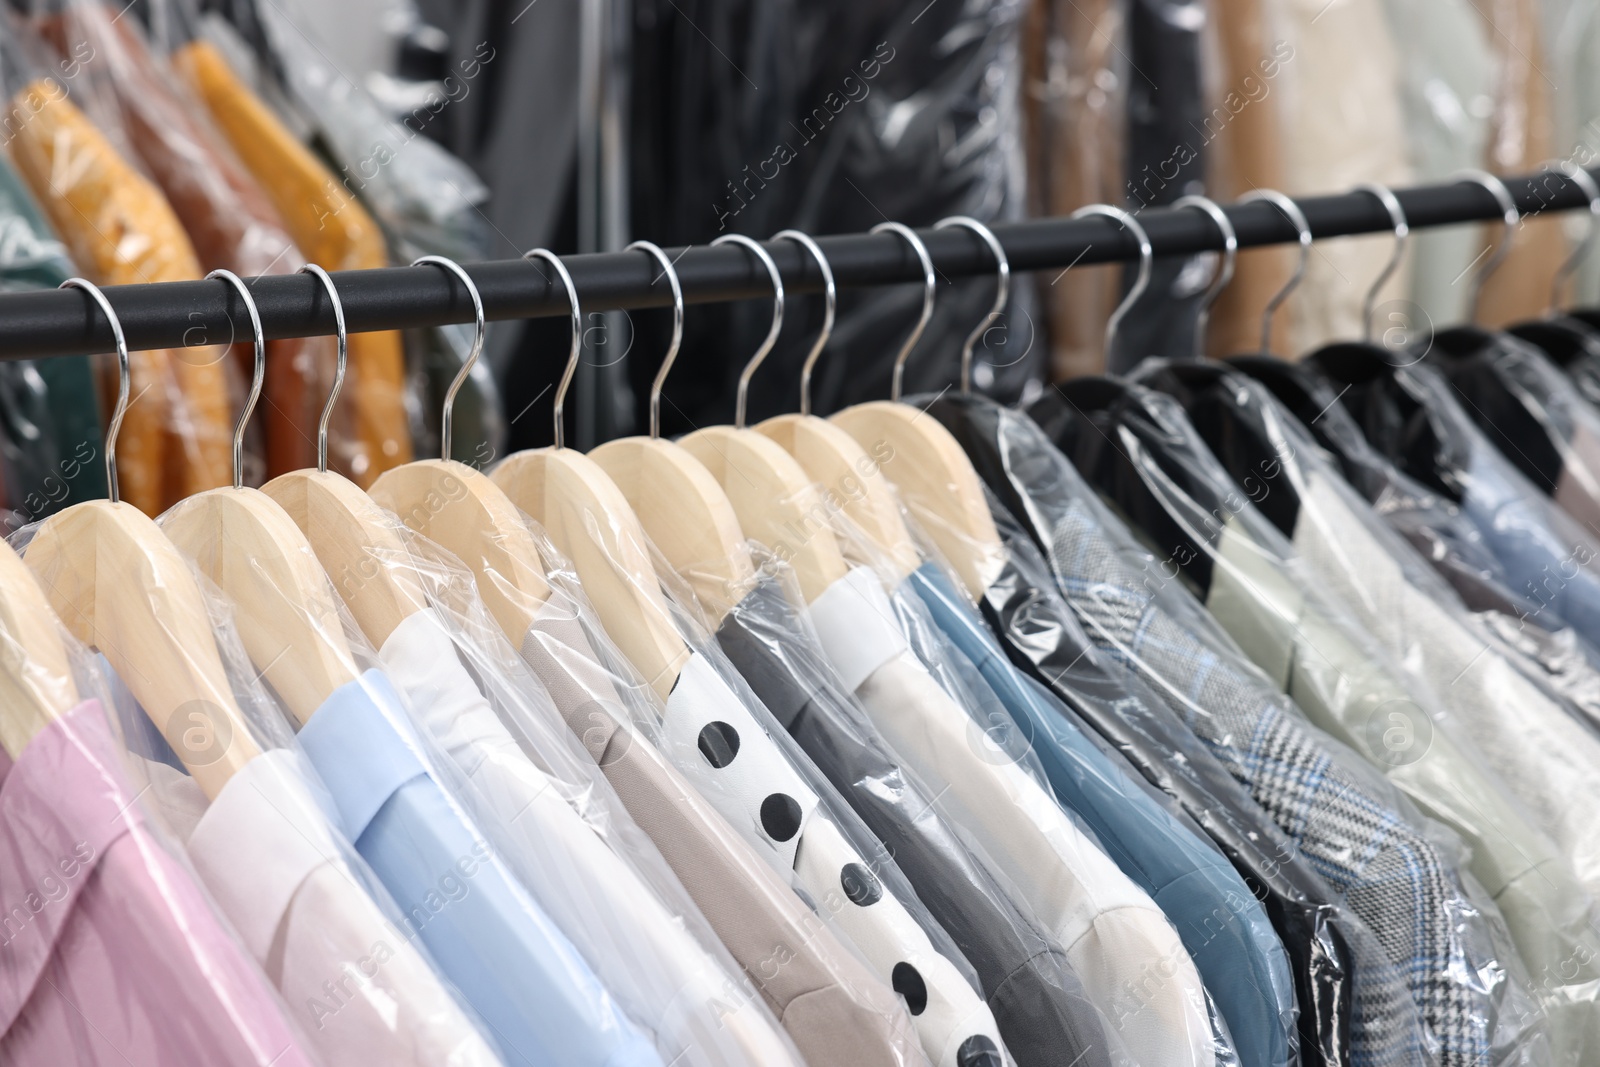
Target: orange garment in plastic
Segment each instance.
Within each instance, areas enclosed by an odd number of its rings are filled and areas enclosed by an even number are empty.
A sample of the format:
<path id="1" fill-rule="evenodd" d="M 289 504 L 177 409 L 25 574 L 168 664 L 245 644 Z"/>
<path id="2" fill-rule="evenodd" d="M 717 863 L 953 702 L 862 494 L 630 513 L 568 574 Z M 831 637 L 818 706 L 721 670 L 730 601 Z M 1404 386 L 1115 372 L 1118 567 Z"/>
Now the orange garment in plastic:
<path id="1" fill-rule="evenodd" d="M 206 41 L 194 41 L 173 52 L 173 63 L 195 88 L 243 161 L 270 195 L 296 243 L 310 260 L 329 270 L 377 268 L 389 263 L 382 234 L 372 217 L 305 146 L 301 144 L 235 74 L 220 53 Z M 348 348 L 349 376 L 343 395 L 350 400 L 359 451 L 349 457 L 345 473 L 365 488 L 384 471 L 411 460 L 412 452 L 404 400 L 404 358 L 399 332 L 351 333 Z"/>
<path id="2" fill-rule="evenodd" d="M 133 20 L 117 18 L 119 13 L 95 0 L 68 4 L 63 14 L 44 21 L 39 28 L 63 55 L 78 55 L 87 44 L 98 65 L 75 91 L 102 92 L 108 116 L 120 116 L 125 140 L 160 187 L 193 242 L 203 272 L 222 267 L 245 277 L 296 272 L 305 262 L 267 197 L 208 121 L 204 107 L 186 95 L 146 45 Z M 327 385 L 320 387 L 319 374 L 330 386 L 336 351 L 331 337 L 269 341 L 262 401 L 253 417 L 252 428 L 264 444 L 265 478 L 314 464 L 316 421 Z M 254 349 L 247 336 L 232 349 L 244 382 L 253 374 Z"/>
<path id="3" fill-rule="evenodd" d="M 30 84 L 12 100 L 13 113 L 30 114 L 28 121 L 18 124 L 11 144 L 13 159 L 80 268 L 97 284 L 110 285 L 196 279 L 200 268 L 188 236 L 159 189 L 122 158 L 53 79 L 41 79 Z M 184 496 L 231 483 L 231 423 L 224 368 L 225 348 L 209 347 L 131 352 L 131 401 L 116 445 L 121 497 L 153 517 Z"/>

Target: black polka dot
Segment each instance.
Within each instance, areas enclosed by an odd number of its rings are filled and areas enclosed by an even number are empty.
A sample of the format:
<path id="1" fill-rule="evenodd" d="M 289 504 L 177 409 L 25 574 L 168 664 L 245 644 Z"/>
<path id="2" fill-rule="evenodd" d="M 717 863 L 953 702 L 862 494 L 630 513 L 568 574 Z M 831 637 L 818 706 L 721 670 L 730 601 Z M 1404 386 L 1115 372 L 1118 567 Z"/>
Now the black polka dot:
<path id="1" fill-rule="evenodd" d="M 793 838 L 800 828 L 801 810 L 799 803 L 791 797 L 782 793 L 775 793 L 766 797 L 761 804 L 760 813 L 762 825 L 769 837 L 780 842 Z"/>
<path id="2" fill-rule="evenodd" d="M 908 963 L 903 962 L 895 964 L 891 976 L 893 989 L 905 999 L 911 1016 L 918 1016 L 925 1010 L 927 1003 L 927 990 L 924 980 L 915 967 Z"/>
<path id="3" fill-rule="evenodd" d="M 987 1035 L 975 1034 L 964 1040 L 958 1050 L 956 1064 L 960 1067 L 1003 1067 L 1003 1058 L 994 1042 Z"/>
<path id="4" fill-rule="evenodd" d="M 702 728 L 698 736 L 698 747 L 702 755 L 714 768 L 723 768 L 731 764 L 739 751 L 740 738 L 736 729 L 730 724 L 720 721 L 712 721 Z"/>
<path id="5" fill-rule="evenodd" d="M 852 862 L 842 868 L 840 878 L 842 887 L 848 899 L 857 906 L 866 907 L 876 903 L 882 896 L 882 888 L 880 882 L 868 868 L 862 864 Z"/>

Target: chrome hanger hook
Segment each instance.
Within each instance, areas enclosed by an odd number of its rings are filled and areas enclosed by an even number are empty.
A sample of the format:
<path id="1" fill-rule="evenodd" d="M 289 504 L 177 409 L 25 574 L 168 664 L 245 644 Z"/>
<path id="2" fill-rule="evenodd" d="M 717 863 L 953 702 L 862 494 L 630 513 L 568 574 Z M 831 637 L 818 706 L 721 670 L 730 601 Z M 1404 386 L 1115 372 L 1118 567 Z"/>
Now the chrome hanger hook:
<path id="1" fill-rule="evenodd" d="M 450 460 L 453 431 L 453 407 L 457 394 L 469 376 L 482 351 L 486 330 L 486 319 L 480 294 L 468 273 L 456 262 L 446 257 L 435 255 L 426 255 L 413 261 L 411 266 L 434 265 L 452 272 L 466 288 L 473 304 L 475 315 L 475 334 L 468 358 L 453 380 L 444 398 L 441 416 L 441 459 Z"/>
<path id="2" fill-rule="evenodd" d="M 1511 234 L 1520 221 L 1520 214 L 1510 190 L 1501 179 L 1483 169 L 1461 170 L 1452 176 L 1452 180 L 1463 183 L 1468 182 L 1479 185 L 1493 195 L 1501 209 L 1501 231 L 1491 256 L 1473 277 L 1469 308 L 1469 319 L 1474 325 L 1478 322 L 1480 298 L 1484 284 L 1504 260 L 1510 249 Z"/>
<path id="3" fill-rule="evenodd" d="M 727 234 L 712 241 L 713 246 L 729 243 L 737 244 L 751 252 L 759 259 L 768 272 L 774 290 L 774 309 L 772 322 L 766 337 L 757 351 L 746 364 L 739 377 L 736 401 L 735 429 L 745 429 L 748 386 L 754 374 L 774 346 L 781 330 L 785 305 L 785 292 L 780 273 L 770 254 L 756 241 L 743 235 Z"/>
<path id="4" fill-rule="evenodd" d="M 971 394 L 971 363 L 973 347 L 1003 311 L 1009 297 L 1010 281 L 1010 268 L 1009 261 L 998 239 L 987 225 L 969 216 L 952 216 L 941 220 L 934 225 L 935 231 L 958 226 L 973 231 L 988 245 L 997 262 L 997 288 L 995 300 L 989 312 L 969 334 L 964 343 L 961 356 L 960 385 L 963 394 Z"/>
<path id="5" fill-rule="evenodd" d="M 57 288 L 75 288 L 87 292 L 110 322 L 118 363 L 118 396 L 105 434 L 105 468 L 110 503 L 120 503 L 120 496 L 115 454 L 116 445 L 122 423 L 129 405 L 131 373 L 129 351 L 120 321 L 106 297 L 98 286 L 84 278 L 74 277 L 63 281 Z"/>
<path id="6" fill-rule="evenodd" d="M 1116 221 L 1136 238 L 1140 253 L 1140 265 L 1135 284 L 1112 313 L 1106 324 L 1103 343 L 1105 356 L 1109 359 L 1121 320 L 1148 287 L 1153 265 L 1153 250 L 1146 231 L 1128 212 L 1108 204 L 1091 204 L 1074 211 L 1069 217 L 1075 219 L 1090 217 L 1104 217 Z"/>
<path id="7" fill-rule="evenodd" d="M 217 279 L 224 280 L 237 291 L 245 305 L 251 320 L 254 346 L 254 357 L 252 377 L 248 395 L 233 435 L 233 484 L 235 489 L 243 488 L 243 441 L 246 428 L 262 391 L 265 367 L 265 337 L 256 303 L 242 279 L 232 272 L 224 269 L 216 269 L 206 275 L 206 280 Z"/>
<path id="8" fill-rule="evenodd" d="M 553 425 L 554 447 L 558 450 L 564 447 L 564 403 L 581 356 L 583 331 L 583 320 L 578 295 L 570 274 L 559 256 L 545 248 L 536 248 L 524 254 L 522 258 L 529 261 L 536 259 L 550 264 L 556 272 L 565 289 L 569 304 L 571 334 L 568 359 L 556 391 L 553 404 Z"/>
<path id="9" fill-rule="evenodd" d="M 924 293 L 921 313 L 917 323 L 897 354 L 893 367 L 891 385 L 891 400 L 897 402 L 901 398 L 904 368 L 910 354 L 917 344 L 933 314 L 935 298 L 936 272 L 925 244 L 911 228 L 899 222 L 887 221 L 874 226 L 869 232 L 874 235 L 886 232 L 895 233 L 910 244 L 922 267 L 924 278 Z"/>
<path id="10" fill-rule="evenodd" d="M 643 251 L 655 258 L 660 265 L 672 291 L 674 316 L 672 336 L 668 351 L 652 383 L 649 400 L 650 422 L 649 436 L 654 440 L 660 437 L 660 400 L 664 382 L 678 355 L 682 342 L 685 306 L 680 283 L 672 262 L 658 245 L 646 240 L 637 240 L 626 246 L 626 251 Z"/>
<path id="11" fill-rule="evenodd" d="M 834 327 L 836 311 L 836 288 L 830 264 L 820 248 L 812 238 L 799 230 L 785 229 L 774 235 L 774 239 L 790 239 L 802 244 L 818 263 L 824 280 L 825 288 L 825 315 L 821 332 L 810 350 L 802 367 L 800 387 L 800 415 L 810 415 L 810 384 L 814 366 L 828 342 Z"/>
<path id="12" fill-rule="evenodd" d="M 1582 189 L 1589 201 L 1589 219 L 1583 237 L 1559 268 L 1552 279 L 1551 296 L 1547 317 L 1552 317 L 1560 314 L 1560 294 L 1567 280 L 1575 271 L 1592 246 L 1600 228 L 1600 187 L 1586 169 L 1569 159 L 1546 165 L 1559 167 L 1571 181 Z"/>
<path id="13" fill-rule="evenodd" d="M 1224 240 L 1223 257 L 1200 303 L 1196 318 L 1194 355 L 1196 359 L 1204 359 L 1206 335 L 1212 305 L 1234 276 L 1238 249 L 1236 230 L 1222 208 L 1213 200 L 1202 195 L 1191 194 L 1181 197 L 1169 206 L 1174 209 L 1190 207 L 1203 211 L 1211 218 Z"/>
<path id="14" fill-rule="evenodd" d="M 328 427 L 345 379 L 347 364 L 348 341 L 346 324 L 342 308 L 342 303 L 334 283 L 327 271 L 315 264 L 306 264 L 297 272 L 312 274 L 321 281 L 327 293 L 334 312 L 337 340 L 337 358 L 335 375 L 331 391 L 319 419 L 317 445 L 318 451 L 318 473 L 327 472 Z"/>
<path id="15" fill-rule="evenodd" d="M 1286 283 L 1269 301 L 1263 313 L 1262 323 L 1261 350 L 1263 354 L 1271 354 L 1271 324 L 1276 311 L 1295 290 L 1303 279 L 1307 266 L 1312 243 L 1312 235 L 1305 215 L 1293 200 L 1279 191 L 1270 189 L 1255 189 L 1239 199 L 1240 204 L 1264 200 L 1274 205 L 1296 228 L 1300 254 L 1296 268 Z"/>
<path id="16" fill-rule="evenodd" d="M 1389 260 L 1369 288 L 1364 298 L 1362 316 L 1364 341 L 1371 343 L 1373 338 L 1374 318 L 1378 298 L 1382 289 L 1400 265 L 1409 237 L 1409 224 L 1403 208 L 1395 194 L 1385 185 L 1369 182 L 1354 186 L 1355 191 L 1364 191 L 1377 198 L 1390 216 L 1394 242 Z"/>

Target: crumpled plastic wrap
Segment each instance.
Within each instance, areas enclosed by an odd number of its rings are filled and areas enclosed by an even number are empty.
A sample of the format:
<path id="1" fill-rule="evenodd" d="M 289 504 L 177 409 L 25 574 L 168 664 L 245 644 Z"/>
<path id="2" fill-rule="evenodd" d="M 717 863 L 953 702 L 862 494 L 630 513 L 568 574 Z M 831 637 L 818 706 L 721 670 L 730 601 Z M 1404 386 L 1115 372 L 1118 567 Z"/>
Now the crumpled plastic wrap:
<path id="1" fill-rule="evenodd" d="M 97 1067 L 120 1063 L 193 1061 L 244 1066 L 268 1055 L 298 1067 L 320 1062 L 306 1028 L 268 981 L 176 837 L 170 832 L 141 772 L 143 761 L 128 752 L 105 664 L 50 616 L 28 622 L 57 631 L 66 653 L 66 676 L 54 675 L 55 666 L 29 661 L 27 648 L 6 634 L 14 686 L 28 672 L 35 688 L 58 689 L 63 676 L 82 702 L 42 727 L 19 752 L 0 752 L 0 847 L 8 963 L 0 992 L 0 1059 L 21 1065 L 69 1062 Z M 155 733 L 147 720 L 135 728 Z"/>
<path id="2" fill-rule="evenodd" d="M 373 673 L 392 682 L 430 764 L 492 846 L 495 854 L 575 947 L 628 1018 L 640 1026 L 662 1062 L 736 1066 L 752 1058 L 793 1059 L 792 1051 L 651 842 L 635 824 L 580 742 L 557 717 L 544 688 L 488 615 L 470 575 L 455 558 L 391 520 L 408 547 L 400 559 L 369 552 L 375 565 L 404 569 L 427 600 L 374 652 L 328 584 L 320 604 L 296 604 L 292 591 L 272 587 L 263 608 L 297 612 L 307 624 L 337 627 L 354 660 L 352 674 L 382 697 Z M 216 567 L 215 547 L 206 546 L 202 566 Z M 163 522 L 171 522 L 199 500 L 182 503 Z M 271 673 L 265 645 L 258 666 Z M 430 662 L 427 649 L 444 653 Z"/>
<path id="3" fill-rule="evenodd" d="M 8 144 L 12 159 L 79 268 L 91 280 L 101 285 L 195 279 L 202 274 L 195 251 L 179 220 L 158 186 L 137 170 L 124 143 L 97 127 L 72 100 L 78 78 L 88 65 L 87 57 L 58 58 L 9 12 L 5 14 L 4 85 L 14 113 L 25 116 Z M 122 497 L 152 516 L 181 497 L 230 481 L 231 408 L 225 351 L 215 345 L 130 353 L 131 398 L 118 443 Z"/>
<path id="4" fill-rule="evenodd" d="M 1454 1018 L 1429 1018 L 1440 1030 L 1445 1058 L 1494 1050 L 1511 1057 L 1530 1055 L 1529 1038 L 1543 1039 L 1537 1013 L 1525 1020 L 1486 1010 L 1487 1003 L 1527 986 L 1515 963 L 1518 953 L 1536 975 L 1584 952 L 1593 935 L 1584 925 L 1590 899 L 1561 853 L 1494 776 L 1427 687 L 1413 681 L 1345 611 L 1322 596 L 1317 579 L 1251 502 L 1265 489 L 1265 470 L 1248 495 L 1234 487 L 1171 398 L 1132 384 L 1086 379 L 1034 408 L 1052 437 L 1158 550 L 1174 553 L 1179 573 L 1204 597 L 1207 609 L 1254 662 L 1318 725 L 1368 758 L 1427 812 L 1460 834 L 1470 848 L 1470 868 L 1504 914 L 1517 946 L 1497 953 L 1505 977 L 1477 977 L 1479 1010 Z M 1581 1017 L 1561 1016 L 1552 1030 L 1553 1042 L 1565 1057 L 1582 1048 Z"/>
<path id="5" fill-rule="evenodd" d="M 1171 568 L 1126 574 L 1112 549 L 1092 539 L 1074 556 L 1050 555 L 1053 577 L 1026 536 L 1053 547 L 1056 533 L 1097 533 L 1080 508 L 1092 496 L 1065 459 L 1024 416 L 981 399 L 945 397 L 926 409 L 952 431 L 994 494 L 989 504 L 1013 563 L 982 606 L 1012 658 L 1052 690 L 1154 786 L 1173 798 L 1229 859 L 1266 909 L 1290 956 L 1299 1005 L 1302 1062 L 1436 1063 L 1406 982 L 1413 965 L 1408 951 L 1430 937 L 1412 928 L 1409 943 L 1393 922 L 1375 937 L 1380 897 L 1363 888 L 1388 879 L 1382 863 L 1366 869 L 1347 863 L 1353 847 L 1336 812 L 1319 813 L 1318 776 L 1276 771 L 1278 761 L 1248 748 L 1286 735 L 1269 688 L 1255 689 L 1264 716 L 1256 723 L 1232 718 L 1249 710 L 1249 687 L 1238 692 L 1239 707 L 1215 709 L 1195 702 L 1194 681 L 1182 672 L 1182 644 L 1174 646 L 1173 661 L 1156 665 L 1127 646 L 1120 627 L 1140 623 L 1137 595 L 1171 584 Z M 1446 930 L 1455 924 L 1456 912 L 1442 907 L 1418 923 Z M 1223 644 L 1195 652 L 1198 666 L 1231 648 Z M 1083 594 L 1116 599 L 1120 585 L 1127 590 L 1103 611 Z M 1380 780 L 1379 795 L 1394 794 Z"/>

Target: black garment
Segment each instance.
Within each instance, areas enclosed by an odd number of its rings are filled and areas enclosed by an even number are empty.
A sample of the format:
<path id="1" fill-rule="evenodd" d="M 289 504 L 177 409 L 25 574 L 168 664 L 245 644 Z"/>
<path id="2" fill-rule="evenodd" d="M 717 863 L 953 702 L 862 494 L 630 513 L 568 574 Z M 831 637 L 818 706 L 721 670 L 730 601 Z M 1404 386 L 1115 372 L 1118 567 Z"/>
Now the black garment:
<path id="1" fill-rule="evenodd" d="M 717 633 L 720 646 L 760 700 L 806 752 L 892 854 L 917 895 L 974 967 L 1004 1040 L 1020 1067 L 1072 1064 L 1087 1067 L 1111 1067 L 1102 1018 L 1088 998 L 1059 945 L 1011 900 L 991 873 L 936 810 L 927 790 L 904 773 L 850 696 L 819 671 L 815 679 L 802 681 L 761 633 L 786 633 L 797 642 L 807 626 L 780 592 L 757 590 L 727 616 Z M 742 609 L 761 617 L 747 624 L 740 617 Z"/>
<path id="2" fill-rule="evenodd" d="M 1054 591 L 1053 579 L 1034 548 L 1051 537 L 1018 485 L 1027 484 L 1029 493 L 1050 491 L 1051 480 L 1009 470 L 1028 461 L 1025 455 L 1003 455 L 999 439 L 1003 408 L 983 398 L 945 396 L 926 409 L 955 435 L 998 500 L 997 525 L 1015 531 L 1011 563 L 984 595 L 982 611 L 1015 662 L 1049 688 L 1120 751 L 1152 783 L 1178 801 L 1234 865 L 1265 909 L 1289 954 L 1300 1008 L 1301 1050 L 1305 1065 L 1348 1063 L 1355 972 L 1348 946 L 1351 922 L 1336 902 L 1338 896 L 1302 859 L 1297 848 L 1170 706 L 1138 677 L 1097 651 L 1066 604 Z"/>

